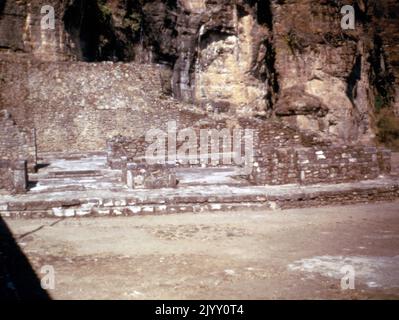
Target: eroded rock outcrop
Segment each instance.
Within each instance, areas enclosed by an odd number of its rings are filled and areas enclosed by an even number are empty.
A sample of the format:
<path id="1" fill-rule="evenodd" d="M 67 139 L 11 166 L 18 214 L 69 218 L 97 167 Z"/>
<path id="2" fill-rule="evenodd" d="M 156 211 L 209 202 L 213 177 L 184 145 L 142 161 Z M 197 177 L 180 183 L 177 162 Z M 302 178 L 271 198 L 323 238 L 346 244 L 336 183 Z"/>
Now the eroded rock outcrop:
<path id="1" fill-rule="evenodd" d="M 303 129 L 319 132 L 327 137 L 342 141 L 360 141 L 367 143 L 374 138 L 373 125 L 375 104 L 391 105 L 399 113 L 398 72 L 398 44 L 399 26 L 397 14 L 398 2 L 393 0 L 358 0 L 351 3 L 356 9 L 356 30 L 342 30 L 340 9 L 348 2 L 328 0 L 152 0 L 146 1 L 112 0 L 79 0 L 45 1 L 56 9 L 56 27 L 54 31 L 40 29 L 40 8 L 45 2 L 38 0 L 25 1 L 4 1 L 0 9 L 0 45 L 3 50 L 26 53 L 42 61 L 73 60 L 97 61 L 106 60 L 152 62 L 163 64 L 161 79 L 165 93 L 172 93 L 177 99 L 202 105 L 205 110 L 230 113 L 234 116 L 278 117 Z"/>
<path id="2" fill-rule="evenodd" d="M 318 1 L 312 0 L 290 1 L 205 1 L 181 1 L 171 9 L 176 16 L 174 28 L 178 41 L 168 41 L 172 46 L 173 86 L 174 96 L 187 101 L 195 101 L 215 110 L 230 111 L 240 114 L 262 116 L 282 115 L 278 107 L 288 100 L 298 100 L 296 104 L 302 111 L 283 115 L 285 120 L 297 124 L 300 128 L 323 132 L 327 136 L 346 141 L 359 140 L 366 143 L 374 138 L 372 124 L 375 102 L 381 96 L 395 106 L 396 83 L 394 47 L 391 40 L 382 40 L 384 25 L 396 33 L 391 12 L 395 5 L 393 2 L 358 1 L 354 3 L 357 21 L 355 30 L 343 30 L 340 25 L 342 16 L 340 10 L 345 3 L 341 1 Z M 311 95 L 310 105 L 300 105 L 308 103 Z"/>
<path id="3" fill-rule="evenodd" d="M 40 9 L 45 5 L 53 6 L 56 18 L 64 15 L 66 6 L 68 2 L 67 0 L 50 0 L 48 1 L 1 1 L 0 10 L 0 46 L 2 50 L 9 50 L 13 52 L 18 52 L 27 53 L 35 58 L 47 61 L 57 61 L 74 59 L 73 50 L 75 45 L 71 40 L 70 35 L 65 31 L 64 24 L 62 19 L 55 19 L 55 30 L 45 30 L 41 28 L 41 20 L 43 16 Z"/>

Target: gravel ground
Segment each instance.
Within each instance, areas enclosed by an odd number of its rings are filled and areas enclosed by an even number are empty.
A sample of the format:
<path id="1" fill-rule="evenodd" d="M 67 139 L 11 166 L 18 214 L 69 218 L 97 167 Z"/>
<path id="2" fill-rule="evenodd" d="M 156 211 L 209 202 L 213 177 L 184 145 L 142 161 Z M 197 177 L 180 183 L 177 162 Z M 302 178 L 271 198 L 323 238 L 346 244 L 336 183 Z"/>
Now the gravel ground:
<path id="1" fill-rule="evenodd" d="M 109 218 L 5 220 L 20 246 L 40 278 L 42 269 L 47 264 L 55 269 L 55 288 L 48 291 L 53 299 L 288 299 L 341 299 L 399 298 L 399 202 L 389 203 L 261 212 L 210 213 Z M 355 272 L 354 289 L 341 290 L 342 266 L 351 266 Z"/>

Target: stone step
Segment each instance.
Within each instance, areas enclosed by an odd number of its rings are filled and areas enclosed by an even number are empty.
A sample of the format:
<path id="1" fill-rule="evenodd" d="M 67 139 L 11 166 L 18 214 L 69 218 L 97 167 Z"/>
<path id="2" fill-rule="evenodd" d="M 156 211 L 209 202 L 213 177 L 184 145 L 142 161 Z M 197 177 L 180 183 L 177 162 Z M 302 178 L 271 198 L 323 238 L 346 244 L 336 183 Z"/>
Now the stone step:
<path id="1" fill-rule="evenodd" d="M 42 153 L 38 154 L 38 160 L 43 163 L 47 163 L 52 161 L 50 160 L 80 160 L 87 159 L 87 160 L 99 158 L 106 158 L 107 155 L 106 152 L 100 151 L 95 151 L 91 152 L 88 152 L 84 153 L 80 152 L 76 152 L 64 153 L 60 152 Z"/>
<path id="2" fill-rule="evenodd" d="M 113 183 L 117 183 L 121 182 L 121 177 L 105 177 L 99 176 L 101 177 L 65 177 L 57 178 L 35 179 L 30 179 L 29 182 L 32 183 L 43 185 L 63 185 L 72 184 L 76 185 L 79 184 L 92 183 L 90 184 L 106 182 Z"/>
<path id="3" fill-rule="evenodd" d="M 237 209 L 275 210 L 281 208 L 310 207 L 314 206 L 370 202 L 377 201 L 394 201 L 399 199 L 399 181 L 390 179 L 378 179 L 360 183 L 327 184 L 302 187 L 298 185 L 286 185 L 257 187 L 201 186 L 172 189 L 152 190 L 134 190 L 105 188 L 101 190 L 64 189 L 63 193 L 59 187 L 56 192 L 30 193 L 16 197 L 1 196 L 0 201 L 0 216 L 17 218 L 22 217 L 36 218 L 47 217 L 100 216 L 108 215 L 113 216 L 125 215 L 175 213 L 214 211 L 229 211 Z"/>
<path id="4" fill-rule="evenodd" d="M 176 177 L 178 180 L 180 186 L 185 185 L 189 186 L 202 185 L 249 185 L 248 179 L 243 179 L 240 173 L 240 169 L 233 167 L 223 167 L 219 168 L 176 168 Z"/>
<path id="5" fill-rule="evenodd" d="M 103 175 L 101 171 L 97 170 L 83 170 L 81 171 L 59 171 L 49 172 L 45 175 L 50 178 L 53 177 L 65 178 L 72 177 L 70 178 L 81 177 L 92 177 L 101 176 Z"/>
<path id="6" fill-rule="evenodd" d="M 68 180 L 44 180 L 36 182 L 34 181 L 30 182 L 28 194 L 43 193 L 48 193 L 50 194 L 54 192 L 75 191 L 98 190 L 110 189 L 121 190 L 127 187 L 120 181 L 104 180 L 74 180 L 76 181 Z"/>
<path id="7" fill-rule="evenodd" d="M 91 181 L 95 181 L 99 182 L 104 181 L 122 181 L 122 173 L 119 171 L 115 172 L 111 171 L 105 171 L 107 172 L 102 172 L 94 174 L 83 174 L 75 173 L 71 174 L 67 173 L 58 174 L 53 172 L 49 173 L 37 174 L 29 174 L 29 181 L 34 182 L 48 183 L 69 182 Z"/>

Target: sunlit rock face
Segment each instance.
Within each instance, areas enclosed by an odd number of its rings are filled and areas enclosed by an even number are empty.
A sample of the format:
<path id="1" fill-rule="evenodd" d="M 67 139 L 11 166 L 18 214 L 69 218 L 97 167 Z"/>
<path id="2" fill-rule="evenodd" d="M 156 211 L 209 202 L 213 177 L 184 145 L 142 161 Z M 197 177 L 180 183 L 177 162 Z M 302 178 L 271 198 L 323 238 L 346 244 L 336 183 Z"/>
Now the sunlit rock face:
<path id="1" fill-rule="evenodd" d="M 380 94 L 374 86 L 390 73 L 381 71 L 394 56 L 392 48 L 384 52 L 383 46 L 376 44 L 380 28 L 371 28 L 372 24 L 386 24 L 393 29 L 391 20 L 376 16 L 375 11 L 379 8 L 378 3 L 361 1 L 355 3 L 357 21 L 355 30 L 342 30 L 340 9 L 345 4 L 338 1 L 298 0 L 294 1 L 215 1 L 180 1 L 174 9 L 177 14 L 175 22 L 176 40 L 172 56 L 175 60 L 171 67 L 173 71 L 172 86 L 175 97 L 187 101 L 193 101 L 202 105 L 207 109 L 249 116 L 277 116 L 304 129 L 319 132 L 327 137 L 342 141 L 358 140 L 368 144 L 373 138 L 372 123 L 376 95 Z M 395 104 L 396 85 L 391 85 L 392 100 Z M 392 8 L 393 4 L 388 1 L 381 8 Z M 376 68 L 372 61 L 381 61 L 382 66 Z M 394 63 L 385 70 L 394 70 Z M 292 111 L 288 112 L 278 112 L 281 108 Z M 388 39 L 379 41 L 389 43 Z"/>
<path id="2" fill-rule="evenodd" d="M 52 61 L 69 60 L 73 59 L 72 52 L 74 45 L 65 29 L 61 19 L 55 19 L 54 29 L 48 30 L 41 28 L 41 22 L 44 15 L 40 12 L 44 5 L 51 5 L 54 9 L 54 15 L 58 17 L 63 14 L 67 1 L 60 1 L 51 0 L 47 1 L 3 1 L 0 11 L 0 43 L 1 47 L 15 51 L 28 53 L 38 60 Z"/>
<path id="3" fill-rule="evenodd" d="M 203 13 L 206 9 L 206 0 L 181 0 L 180 3 L 183 8 L 188 11 L 192 13 Z"/>
<path id="4" fill-rule="evenodd" d="M 184 7 L 197 8 L 191 11 L 183 11 L 177 18 L 176 27 L 178 31 L 178 42 L 177 59 L 174 65 L 173 90 L 176 96 L 187 101 L 193 101 L 202 105 L 207 109 L 234 113 L 247 116 L 258 115 L 266 116 L 271 107 L 271 102 L 274 92 L 271 84 L 273 64 L 268 64 L 267 57 L 272 58 L 273 54 L 273 49 L 270 44 L 272 35 L 265 21 L 260 21 L 258 13 L 258 1 L 211 1 L 207 0 L 200 3 L 196 1 L 184 1 Z"/>
<path id="5" fill-rule="evenodd" d="M 276 69 L 279 76 L 280 97 L 286 98 L 283 102 L 294 103 L 303 97 L 312 96 L 314 100 L 309 107 L 317 102 L 329 108 L 327 113 L 314 113 L 289 115 L 290 121 L 294 121 L 300 128 L 320 131 L 329 136 L 345 140 L 361 138 L 362 135 L 368 135 L 369 125 L 368 112 L 371 108 L 369 92 L 357 86 L 357 82 L 362 79 L 365 83 L 365 87 L 369 86 L 368 79 L 364 79 L 362 69 L 369 69 L 366 59 L 362 59 L 362 52 L 365 46 L 358 39 L 362 32 L 361 27 L 353 32 L 344 33 L 340 25 L 341 20 L 340 6 L 335 6 L 326 1 L 291 1 L 281 5 L 273 4 L 275 45 L 276 55 Z M 286 97 L 291 95 L 290 100 Z"/>
<path id="6" fill-rule="evenodd" d="M 226 110 L 231 108 L 240 114 L 265 114 L 267 108 L 266 104 L 267 86 L 261 79 L 257 79 L 251 71 L 255 64 L 258 54 L 253 33 L 257 36 L 263 32 L 251 15 L 247 15 L 243 17 L 238 17 L 237 11 L 234 9 L 232 18 L 234 22 L 233 28 L 234 34 L 222 34 L 206 30 L 206 25 L 203 25 L 199 37 L 198 50 L 198 54 L 195 71 L 195 87 L 194 96 L 196 101 L 205 104 L 209 102 L 216 109 L 219 105 Z"/>
<path id="7" fill-rule="evenodd" d="M 185 12 L 177 20 L 178 39 L 182 40 L 174 70 L 174 93 L 180 99 L 199 102 L 211 110 L 231 111 L 237 114 L 269 116 L 277 115 L 285 121 L 298 125 L 302 129 L 316 131 L 336 140 L 347 141 L 359 140 L 368 144 L 374 137 L 372 126 L 375 98 L 382 92 L 374 85 L 385 81 L 390 92 L 392 104 L 396 103 L 397 85 L 381 79 L 390 77 L 395 71 L 395 62 L 388 67 L 389 61 L 396 61 L 392 41 L 388 39 L 377 25 L 385 25 L 395 32 L 390 15 L 377 14 L 379 9 L 386 13 L 395 5 L 389 0 L 380 6 L 374 1 L 359 1 L 354 4 L 357 19 L 355 30 L 342 30 L 340 9 L 345 4 L 340 1 L 297 0 L 293 1 L 237 1 L 233 4 L 222 1 L 205 1 L 207 11 Z M 290 109 L 288 113 L 278 112 L 279 108 Z M 380 43 L 387 43 L 387 48 L 375 41 L 381 37 Z"/>
<path id="8" fill-rule="evenodd" d="M 194 102 L 207 110 L 249 117 L 258 116 L 263 118 L 278 117 L 283 121 L 340 141 L 359 141 L 367 143 L 374 138 L 373 127 L 376 100 L 381 100 L 393 106 L 399 115 L 399 74 L 398 51 L 399 23 L 397 14 L 399 5 L 395 0 L 359 0 L 353 2 L 356 12 L 356 30 L 343 30 L 340 25 L 342 16 L 340 11 L 345 1 L 315 0 L 153 0 L 140 1 L 118 0 L 80 0 L 44 1 L 40 0 L 16 1 L 6 0 L 0 4 L 0 46 L 2 51 L 21 52 L 43 61 L 77 60 L 88 61 L 131 61 L 162 64 L 161 77 L 164 91 L 185 102 Z M 45 4 L 54 5 L 56 17 L 55 31 L 40 29 L 40 7 Z"/>

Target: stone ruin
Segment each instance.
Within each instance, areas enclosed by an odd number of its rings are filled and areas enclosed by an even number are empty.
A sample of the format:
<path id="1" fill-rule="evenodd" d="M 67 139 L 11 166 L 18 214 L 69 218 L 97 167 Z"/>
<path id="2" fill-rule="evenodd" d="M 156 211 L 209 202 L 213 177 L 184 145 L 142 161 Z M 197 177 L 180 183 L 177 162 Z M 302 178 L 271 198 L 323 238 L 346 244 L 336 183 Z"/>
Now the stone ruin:
<path id="1" fill-rule="evenodd" d="M 6 82 L 2 84 L 2 110 L 0 114 L 0 215 L 7 216 L 52 217 L 98 215 L 130 215 L 152 213 L 194 212 L 228 210 L 239 208 L 283 208 L 348 202 L 396 199 L 399 194 L 399 183 L 390 177 L 391 153 L 385 148 L 327 139 L 313 131 L 306 131 L 278 118 L 239 117 L 229 112 L 209 112 L 198 106 L 180 102 L 163 94 L 159 66 L 155 64 L 119 63 L 52 63 L 22 62 L 16 65 L 6 61 L 0 62 Z M 170 121 L 175 121 L 178 131 L 191 127 L 197 138 L 197 145 L 201 148 L 201 131 L 217 130 L 254 129 L 252 172 L 242 170 L 247 163 L 231 164 L 179 157 L 174 161 L 148 163 L 145 155 L 149 145 L 144 136 L 149 129 L 166 130 Z M 207 150 L 220 156 L 228 154 L 221 142 L 218 150 Z M 13 98 L 16 84 L 21 90 L 21 95 Z M 176 142 L 177 150 L 182 146 L 182 142 Z M 20 78 L 21 72 L 30 76 Z"/>
<path id="2" fill-rule="evenodd" d="M 280 185 L 293 184 L 306 185 L 324 183 L 339 183 L 375 179 L 381 175 L 389 175 L 391 168 L 391 150 L 371 146 L 345 145 L 334 144 L 330 141 L 318 139 L 316 135 L 298 131 L 286 125 L 271 121 L 268 122 L 242 119 L 238 121 L 240 127 L 255 128 L 255 137 L 253 170 L 245 177 L 251 185 Z M 142 136 L 135 138 L 117 136 L 107 141 L 107 161 L 112 169 L 122 169 L 124 182 L 131 188 L 149 188 L 176 187 L 178 182 L 176 178 L 176 168 L 186 166 L 190 167 L 213 166 L 209 158 L 205 162 L 191 163 L 178 158 L 175 162 L 148 164 L 145 160 L 145 153 L 150 143 Z M 214 128 L 221 128 L 224 122 L 214 122 Z M 219 143 L 221 157 L 225 151 L 221 142 Z M 165 139 L 165 149 L 168 144 L 168 139 Z M 215 165 L 223 166 L 220 162 Z"/>
<path id="3" fill-rule="evenodd" d="M 207 115 L 202 117 L 196 116 L 196 122 L 191 123 L 200 145 L 200 130 L 219 130 L 227 128 L 228 130 L 249 128 L 254 130 L 254 152 L 251 172 L 243 175 L 248 184 L 254 186 L 295 184 L 300 185 L 307 185 L 325 183 L 341 183 L 375 179 L 382 175 L 389 175 L 391 168 L 391 152 L 383 148 L 345 144 L 338 144 L 320 137 L 313 133 L 305 132 L 275 120 L 237 119 L 233 122 L 228 117 L 215 119 Z M 180 168 L 227 167 L 220 162 L 213 163 L 207 157 L 205 161 L 190 161 L 183 159 L 152 164 L 147 163 L 146 151 L 150 144 L 145 138 L 144 134 L 135 137 L 115 136 L 107 140 L 107 164 L 110 169 L 121 171 L 121 182 L 130 189 L 146 189 L 177 188 L 179 183 L 176 172 Z M 35 173 L 37 166 L 36 129 L 24 129 L 16 124 L 7 110 L 2 110 L 0 114 L 1 129 L 0 134 L 0 148 L 1 152 L 0 165 L 1 176 L 0 181 L 0 189 L 9 193 L 24 193 L 28 191 L 28 175 Z M 191 124 L 189 115 L 184 121 L 179 122 L 180 129 Z M 218 152 L 221 158 L 226 152 L 223 143 L 220 143 Z M 183 142 L 178 142 L 176 148 L 180 148 Z M 165 148 L 168 144 L 168 137 L 165 138 Z M 241 145 L 241 153 L 246 146 Z M 238 165 L 230 164 L 231 168 Z"/>
<path id="4" fill-rule="evenodd" d="M 23 193 L 27 191 L 28 185 L 28 172 L 34 172 L 36 169 L 37 161 L 36 138 L 34 129 L 30 130 L 23 129 L 16 125 L 11 116 L 6 110 L 1 110 L 0 113 L 0 191 L 3 190 L 13 193 Z"/>

